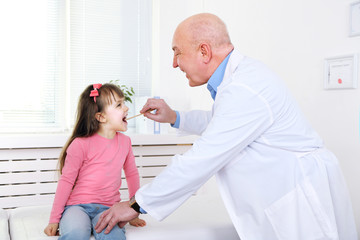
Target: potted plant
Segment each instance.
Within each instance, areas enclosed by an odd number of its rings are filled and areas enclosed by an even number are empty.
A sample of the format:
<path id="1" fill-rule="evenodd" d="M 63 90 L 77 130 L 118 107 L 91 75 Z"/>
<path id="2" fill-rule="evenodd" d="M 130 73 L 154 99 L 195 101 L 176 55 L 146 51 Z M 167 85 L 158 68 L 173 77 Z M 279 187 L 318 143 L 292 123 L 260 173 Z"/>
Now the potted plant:
<path id="1" fill-rule="evenodd" d="M 132 98 L 135 94 L 134 89 L 133 91 L 133 87 L 128 87 L 125 85 L 118 83 L 121 81 L 119 80 L 110 80 L 109 84 L 110 83 L 111 83 L 117 86 L 121 89 L 124 94 L 125 100 L 125 102 L 128 102 L 133 103 Z"/>

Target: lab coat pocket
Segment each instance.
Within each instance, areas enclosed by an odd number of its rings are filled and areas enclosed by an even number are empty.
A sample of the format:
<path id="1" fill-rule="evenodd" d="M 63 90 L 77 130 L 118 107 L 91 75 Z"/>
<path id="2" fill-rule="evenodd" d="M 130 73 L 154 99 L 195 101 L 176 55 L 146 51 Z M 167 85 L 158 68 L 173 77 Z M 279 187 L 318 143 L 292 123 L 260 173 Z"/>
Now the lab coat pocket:
<path id="1" fill-rule="evenodd" d="M 279 240 L 311 240 L 330 239 L 325 236 L 323 227 L 321 221 L 323 220 L 318 218 L 318 214 L 315 212 L 322 212 L 320 205 L 318 203 L 316 194 L 313 190 L 312 185 L 304 184 L 301 186 L 297 184 L 296 188 L 278 200 L 265 210 L 265 213 L 273 228 Z M 308 195 L 310 191 L 311 196 Z M 305 189 L 310 188 L 312 189 Z"/>

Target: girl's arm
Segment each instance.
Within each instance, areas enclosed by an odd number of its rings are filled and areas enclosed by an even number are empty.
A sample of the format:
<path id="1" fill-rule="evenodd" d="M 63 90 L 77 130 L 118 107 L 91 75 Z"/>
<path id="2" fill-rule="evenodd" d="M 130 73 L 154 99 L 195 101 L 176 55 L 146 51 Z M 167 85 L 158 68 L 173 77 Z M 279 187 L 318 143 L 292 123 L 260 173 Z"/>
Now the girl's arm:
<path id="1" fill-rule="evenodd" d="M 135 161 L 135 158 L 132 151 L 131 143 L 130 141 L 129 148 L 129 154 L 128 154 L 124 164 L 124 171 L 126 178 L 128 186 L 129 196 L 130 198 L 135 195 L 136 191 L 139 189 L 140 185 L 139 175 L 138 172 Z M 131 225 L 137 227 L 144 227 L 146 224 L 146 222 L 138 217 L 128 222 Z"/>
<path id="2" fill-rule="evenodd" d="M 47 227 L 45 228 L 44 233 L 48 236 L 54 236 L 58 235 L 58 230 L 59 224 L 57 223 L 49 223 Z"/>
<path id="3" fill-rule="evenodd" d="M 144 220 L 137 217 L 138 218 L 132 219 L 134 220 L 129 221 L 129 224 L 136 227 L 142 227 L 146 226 L 146 221 L 144 221 Z"/>
<path id="4" fill-rule="evenodd" d="M 84 157 L 84 153 L 83 148 L 81 142 L 76 139 L 69 145 L 67 150 L 67 154 L 64 167 L 62 171 L 62 174 L 58 182 L 57 188 L 53 205 L 52 210 L 50 215 L 50 219 L 49 223 L 59 223 L 62 214 L 69 198 L 80 169 L 82 165 Z"/>
<path id="5" fill-rule="evenodd" d="M 124 163 L 123 169 L 124 171 L 128 187 L 129 194 L 129 198 L 130 198 L 135 195 L 136 191 L 139 189 L 140 185 L 139 175 L 137 167 L 136 168 L 135 158 L 133 154 L 132 148 L 131 145 L 131 141 L 129 141 L 129 146 L 128 144 L 129 150 L 129 151 Z"/>

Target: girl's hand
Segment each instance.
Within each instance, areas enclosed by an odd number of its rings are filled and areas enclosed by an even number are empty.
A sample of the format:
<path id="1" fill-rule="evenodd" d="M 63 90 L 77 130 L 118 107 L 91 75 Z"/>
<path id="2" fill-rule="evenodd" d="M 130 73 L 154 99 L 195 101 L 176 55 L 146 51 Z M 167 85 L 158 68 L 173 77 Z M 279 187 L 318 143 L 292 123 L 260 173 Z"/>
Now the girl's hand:
<path id="1" fill-rule="evenodd" d="M 49 223 L 47 227 L 44 229 L 44 233 L 48 236 L 54 236 L 58 235 L 58 231 L 59 223 Z"/>
<path id="2" fill-rule="evenodd" d="M 137 217 L 138 218 L 132 219 L 134 220 L 129 221 L 129 224 L 136 227 L 142 227 L 146 226 L 146 221 L 143 220 Z"/>

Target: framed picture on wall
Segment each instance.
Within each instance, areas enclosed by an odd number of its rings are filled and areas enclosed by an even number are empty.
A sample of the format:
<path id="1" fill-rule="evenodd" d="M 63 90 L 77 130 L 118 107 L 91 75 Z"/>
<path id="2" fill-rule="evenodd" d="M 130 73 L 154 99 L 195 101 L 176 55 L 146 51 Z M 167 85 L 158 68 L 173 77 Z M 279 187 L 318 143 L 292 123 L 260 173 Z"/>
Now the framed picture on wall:
<path id="1" fill-rule="evenodd" d="M 360 36 L 360 1 L 358 1 L 351 4 L 350 5 L 350 37 L 356 36 Z"/>
<path id="2" fill-rule="evenodd" d="M 330 90 L 331 89 L 353 89 L 357 88 L 357 54 L 353 54 L 351 55 L 347 55 L 343 56 L 333 57 L 325 59 L 324 70 L 324 89 Z"/>

